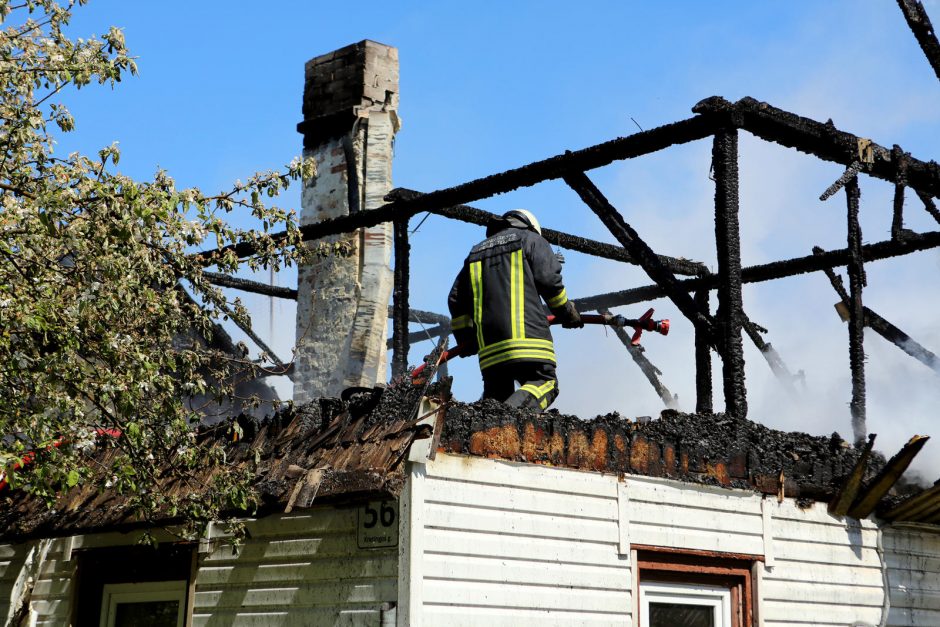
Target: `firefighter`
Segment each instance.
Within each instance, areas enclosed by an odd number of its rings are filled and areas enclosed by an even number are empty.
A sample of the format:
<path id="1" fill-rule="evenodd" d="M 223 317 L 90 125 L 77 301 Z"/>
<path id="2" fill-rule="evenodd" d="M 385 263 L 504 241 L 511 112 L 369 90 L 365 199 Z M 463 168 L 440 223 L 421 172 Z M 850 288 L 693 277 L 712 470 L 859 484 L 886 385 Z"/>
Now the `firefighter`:
<path id="1" fill-rule="evenodd" d="M 541 234 L 541 228 L 533 213 L 518 208 L 491 220 L 487 227 L 486 239 L 472 248 L 449 294 L 448 304 L 452 318 L 452 327 L 457 343 L 471 347 L 465 354 L 478 354 L 484 386 L 482 398 L 493 398 L 515 407 L 546 409 L 558 395 L 554 350 L 545 306 L 560 319 L 565 328 L 584 327 L 573 301 L 569 301 L 561 278 L 561 263 Z"/>

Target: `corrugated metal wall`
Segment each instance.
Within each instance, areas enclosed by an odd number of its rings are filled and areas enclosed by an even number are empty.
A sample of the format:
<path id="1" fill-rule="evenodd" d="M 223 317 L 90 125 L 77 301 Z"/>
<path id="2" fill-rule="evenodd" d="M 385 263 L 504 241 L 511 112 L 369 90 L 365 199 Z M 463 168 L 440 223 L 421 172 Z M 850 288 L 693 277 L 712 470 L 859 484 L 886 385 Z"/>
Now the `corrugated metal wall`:
<path id="1" fill-rule="evenodd" d="M 931 625 L 940 625 L 940 535 L 934 530 L 912 527 L 904 528 L 886 527 L 883 532 L 883 546 L 890 590 L 891 607 L 887 624 L 892 627 Z"/>
<path id="2" fill-rule="evenodd" d="M 411 492 L 424 504 L 409 542 L 421 547 L 422 562 L 417 569 L 422 585 L 412 586 L 410 607 L 426 625 L 512 625 L 531 618 L 546 624 L 630 625 L 632 578 L 628 558 L 617 553 L 620 534 L 627 534 L 630 544 L 767 555 L 768 564 L 759 583 L 762 621 L 766 625 L 851 625 L 856 622 L 879 624 L 884 599 L 881 563 L 877 549 L 877 529 L 872 522 L 832 518 L 821 503 L 803 511 L 789 499 L 780 504 L 751 493 L 631 476 L 626 479 L 627 521 L 618 518 L 617 477 L 572 470 L 439 454 L 419 479 L 423 486 Z"/>

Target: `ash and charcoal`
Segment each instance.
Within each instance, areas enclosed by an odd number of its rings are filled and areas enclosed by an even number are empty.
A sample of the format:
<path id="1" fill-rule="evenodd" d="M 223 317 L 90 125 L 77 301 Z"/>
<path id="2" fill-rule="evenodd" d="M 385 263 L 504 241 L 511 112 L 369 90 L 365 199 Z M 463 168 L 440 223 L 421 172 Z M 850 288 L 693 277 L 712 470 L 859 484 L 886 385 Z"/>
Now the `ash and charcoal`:
<path id="1" fill-rule="evenodd" d="M 812 436 L 806 433 L 777 431 L 746 419 L 737 419 L 721 414 L 689 414 L 666 409 L 657 420 L 630 420 L 614 412 L 588 421 L 552 410 L 543 414 L 511 408 L 490 399 L 468 404 L 455 403 L 449 407 L 441 440 L 444 449 L 451 452 L 611 472 L 671 477 L 687 481 L 758 490 L 769 493 L 783 492 L 789 496 L 823 500 L 832 496 L 852 470 L 862 452 L 835 433 L 830 436 Z M 868 465 L 866 480 L 884 467 L 885 458 L 874 453 Z"/>

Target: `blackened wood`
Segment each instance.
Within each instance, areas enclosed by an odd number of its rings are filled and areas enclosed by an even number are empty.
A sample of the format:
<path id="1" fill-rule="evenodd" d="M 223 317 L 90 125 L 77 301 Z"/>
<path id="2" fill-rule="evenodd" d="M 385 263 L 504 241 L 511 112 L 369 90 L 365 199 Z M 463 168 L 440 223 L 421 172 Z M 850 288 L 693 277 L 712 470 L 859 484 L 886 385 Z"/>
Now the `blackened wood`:
<path id="1" fill-rule="evenodd" d="M 737 130 L 733 128 L 723 128 L 716 133 L 713 142 L 712 159 L 715 183 L 715 229 L 717 258 L 718 304 L 715 320 L 720 353 L 723 359 L 723 385 L 726 413 L 744 419 L 747 414 L 743 345 L 742 339 L 743 307 L 739 224 L 738 167 L 738 143 Z"/>
<path id="2" fill-rule="evenodd" d="M 408 369 L 408 354 L 410 345 L 408 332 L 409 304 L 410 250 L 408 231 L 408 218 L 394 221 L 393 233 L 395 266 L 394 271 L 393 306 L 393 343 L 392 376 L 397 377 L 402 376 Z"/>
<path id="3" fill-rule="evenodd" d="M 854 439 L 858 446 L 864 442 L 867 432 L 866 427 L 866 401 L 864 357 L 864 307 L 862 299 L 863 286 L 866 282 L 862 253 L 862 235 L 859 220 L 859 206 L 860 192 L 857 180 L 851 180 L 846 186 L 848 225 L 847 225 L 849 292 L 849 351 L 852 385 L 852 399 L 850 404 Z"/>

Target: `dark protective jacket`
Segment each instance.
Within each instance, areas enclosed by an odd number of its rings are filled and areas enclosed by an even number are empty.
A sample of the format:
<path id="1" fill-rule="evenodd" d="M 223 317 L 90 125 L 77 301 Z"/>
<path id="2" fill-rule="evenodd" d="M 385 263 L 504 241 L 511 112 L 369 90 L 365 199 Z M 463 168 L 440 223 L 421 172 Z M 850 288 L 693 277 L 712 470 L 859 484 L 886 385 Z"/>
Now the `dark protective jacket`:
<path id="1" fill-rule="evenodd" d="M 468 345 L 478 351 L 481 371 L 495 365 L 513 361 L 556 363 L 552 338 L 546 318 L 548 311 L 542 301 L 557 315 L 565 315 L 568 300 L 561 276 L 561 266 L 547 241 L 535 232 L 511 226 L 500 230 L 472 248 L 450 292 L 448 303 L 452 319 L 452 328 L 458 344 Z"/>

